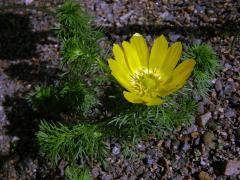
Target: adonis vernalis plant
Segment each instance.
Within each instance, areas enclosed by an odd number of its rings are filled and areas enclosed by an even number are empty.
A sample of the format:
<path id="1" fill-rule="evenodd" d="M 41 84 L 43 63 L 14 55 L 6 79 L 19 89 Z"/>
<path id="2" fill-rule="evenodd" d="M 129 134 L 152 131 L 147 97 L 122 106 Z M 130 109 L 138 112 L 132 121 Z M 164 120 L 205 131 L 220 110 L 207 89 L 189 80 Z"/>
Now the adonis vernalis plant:
<path id="1" fill-rule="evenodd" d="M 156 39 L 150 53 L 146 43 L 143 36 L 137 33 L 132 36 L 130 42 L 124 41 L 121 48 L 118 44 L 114 44 L 113 49 L 113 53 L 116 59 L 109 59 L 108 61 L 112 74 L 121 85 L 126 89 L 123 93 L 126 100 L 132 103 L 136 103 L 145 104 L 149 106 L 154 105 L 159 105 L 163 103 L 163 100 L 160 98 L 171 94 L 181 88 L 182 88 L 188 78 L 191 74 L 196 63 L 195 59 L 189 59 L 185 60 L 180 64 L 176 67 L 182 53 L 182 45 L 180 42 L 176 42 L 170 47 L 168 47 L 168 43 L 164 35 L 162 35 Z"/>
<path id="2" fill-rule="evenodd" d="M 92 179 L 88 164 L 91 164 L 97 160 L 102 166 L 106 166 L 106 158 L 109 152 L 109 147 L 105 141 L 112 137 L 117 138 L 122 145 L 122 154 L 129 157 L 134 157 L 138 141 L 147 139 L 149 135 L 162 138 L 176 128 L 189 125 L 193 122 L 197 107 L 197 103 L 194 99 L 195 95 L 206 97 L 209 87 L 209 82 L 216 74 L 219 65 L 215 51 L 207 45 L 202 44 L 189 46 L 181 59 L 187 59 L 178 64 L 182 51 L 182 46 L 180 42 L 176 42 L 170 48 L 165 37 L 162 35 L 156 39 L 150 51 L 143 37 L 139 34 L 135 33 L 129 42 L 123 42 L 121 47 L 116 44 L 112 47 L 115 58 L 109 60 L 110 71 L 104 60 L 108 53 L 104 54 L 99 46 L 99 40 L 103 35 L 99 28 L 93 27 L 91 23 L 91 18 L 76 0 L 67 0 L 56 12 L 56 17 L 58 21 L 56 29 L 61 45 L 61 55 L 63 56 L 62 67 L 63 74 L 59 80 L 47 87 L 43 86 L 36 88 L 34 92 L 29 94 L 28 100 L 32 107 L 46 118 L 53 118 L 54 122 L 47 119 L 41 122 L 36 137 L 42 153 L 56 165 L 63 160 L 68 163 L 65 172 L 65 179 L 88 180 Z M 125 104 L 118 108 L 111 108 L 113 104 L 107 100 L 106 107 L 104 102 L 105 89 L 102 85 L 109 80 L 109 71 L 125 89 L 124 96 L 129 102 L 148 105 L 149 107 L 139 105 Z M 181 92 L 164 98 L 184 86 L 191 73 L 194 79 L 190 85 Z M 100 112 L 97 105 L 104 108 L 113 115 L 110 119 L 108 115 L 95 113 Z M 117 90 L 108 96 L 119 94 Z M 25 0 L 27 5 L 34 0 Z M 55 14 L 51 11 L 44 8 L 44 11 Z M 166 101 L 162 107 L 152 105 L 159 105 Z M 97 121 L 93 122 L 92 113 L 94 117 Z M 60 118 L 60 122 L 56 121 Z M 60 123 L 63 119 L 64 123 Z"/>

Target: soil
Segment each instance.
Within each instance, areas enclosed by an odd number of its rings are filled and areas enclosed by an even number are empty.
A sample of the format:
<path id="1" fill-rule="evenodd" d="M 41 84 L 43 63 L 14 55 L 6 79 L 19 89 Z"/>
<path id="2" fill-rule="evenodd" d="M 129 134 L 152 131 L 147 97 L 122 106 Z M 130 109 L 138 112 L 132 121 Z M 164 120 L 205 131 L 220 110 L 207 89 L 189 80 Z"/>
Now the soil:
<path id="1" fill-rule="evenodd" d="M 211 82 L 211 88 L 206 99 L 197 98 L 198 104 L 198 111 L 193 126 L 175 130 L 164 139 L 160 140 L 150 136 L 148 140 L 137 144 L 135 158 L 128 158 L 124 156 L 123 147 L 115 141 L 111 140 L 111 153 L 106 159 L 109 165 L 105 168 L 96 163 L 92 165 L 91 171 L 94 178 L 106 180 L 117 179 L 125 180 L 143 179 L 173 179 L 180 180 L 197 179 L 204 180 L 217 179 L 221 180 L 228 179 L 240 179 L 240 66 L 240 38 L 236 36 L 240 29 L 240 2 L 233 0 L 206 1 L 170 0 L 81 0 L 82 5 L 98 18 L 93 22 L 95 26 L 103 27 L 106 35 L 105 40 L 112 42 L 120 42 L 127 39 L 138 31 L 145 36 L 149 44 L 153 43 L 154 38 L 163 33 L 172 42 L 179 40 L 186 45 L 203 42 L 211 45 L 217 53 L 221 67 L 220 71 Z M 64 0 L 36 0 L 28 6 L 17 0 L 2 0 L 0 4 L 0 126 L 0 180 L 23 179 L 64 179 L 60 166 L 55 168 L 39 154 L 39 149 L 34 135 L 37 131 L 41 115 L 33 111 L 24 97 L 30 91 L 38 84 L 52 84 L 58 77 L 60 57 L 59 53 L 60 45 L 52 30 L 57 20 L 48 12 L 39 10 L 38 7 L 46 6 L 50 9 L 56 8 Z M 2 9 L 4 6 L 20 4 L 21 8 Z"/>

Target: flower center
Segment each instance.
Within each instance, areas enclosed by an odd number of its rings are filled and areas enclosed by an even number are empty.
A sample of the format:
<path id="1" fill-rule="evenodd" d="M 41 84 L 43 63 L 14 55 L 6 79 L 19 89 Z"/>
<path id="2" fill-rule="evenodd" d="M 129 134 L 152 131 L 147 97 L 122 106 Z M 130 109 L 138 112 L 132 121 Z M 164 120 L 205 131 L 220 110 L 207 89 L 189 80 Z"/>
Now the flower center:
<path id="1" fill-rule="evenodd" d="M 156 97 L 158 93 L 159 85 L 161 82 L 161 77 L 160 73 L 156 70 L 153 70 L 144 68 L 144 69 L 139 70 L 133 75 L 132 80 L 131 82 L 135 92 L 139 95 L 144 96 Z"/>

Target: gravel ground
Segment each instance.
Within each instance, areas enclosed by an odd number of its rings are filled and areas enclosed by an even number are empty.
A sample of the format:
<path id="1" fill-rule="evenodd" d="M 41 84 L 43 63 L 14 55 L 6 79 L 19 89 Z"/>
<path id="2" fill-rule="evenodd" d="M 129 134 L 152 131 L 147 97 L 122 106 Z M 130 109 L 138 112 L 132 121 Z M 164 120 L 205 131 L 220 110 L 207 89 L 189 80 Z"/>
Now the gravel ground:
<path id="1" fill-rule="evenodd" d="M 174 179 L 178 180 L 198 179 L 202 180 L 219 179 L 240 179 L 240 79 L 239 75 L 240 69 L 240 39 L 234 40 L 234 34 L 240 30 L 240 2 L 232 0 L 219 1 L 196 1 L 164 0 L 160 1 L 154 0 L 82 0 L 82 4 L 97 17 L 94 24 L 103 27 L 106 33 L 106 38 L 112 42 L 119 42 L 128 38 L 136 32 L 142 33 L 151 45 L 154 38 L 164 32 L 171 42 L 179 40 L 186 44 L 190 44 L 203 42 L 211 44 L 217 52 L 222 68 L 216 78 L 212 80 L 212 86 L 207 99 L 198 99 L 198 111 L 195 122 L 191 127 L 176 130 L 163 141 L 150 136 L 148 141 L 139 143 L 136 148 L 135 158 L 131 159 L 124 157 L 123 148 L 114 140 L 110 141 L 112 154 L 106 159 L 109 163 L 109 167 L 101 167 L 97 162 L 92 165 L 92 173 L 94 178 L 107 180 L 116 179 L 126 180 L 141 179 L 145 180 L 152 179 Z M 52 82 L 56 79 L 58 70 L 57 66 L 60 59 L 59 54 L 59 44 L 52 32 L 55 22 L 54 18 L 46 12 L 35 10 L 9 9 L 0 14 L 0 96 L 0 179 L 58 179 L 62 177 L 59 169 L 52 169 L 51 164 L 38 157 L 38 148 L 34 137 L 39 121 L 39 114 L 32 112 L 23 96 L 37 84 L 47 84 Z M 34 7 L 47 6 L 54 9 L 63 0 L 45 1 L 38 0 L 30 5 Z M 9 4 L 23 2 L 7 0 L 2 0 L 0 4 L 3 7 Z"/>

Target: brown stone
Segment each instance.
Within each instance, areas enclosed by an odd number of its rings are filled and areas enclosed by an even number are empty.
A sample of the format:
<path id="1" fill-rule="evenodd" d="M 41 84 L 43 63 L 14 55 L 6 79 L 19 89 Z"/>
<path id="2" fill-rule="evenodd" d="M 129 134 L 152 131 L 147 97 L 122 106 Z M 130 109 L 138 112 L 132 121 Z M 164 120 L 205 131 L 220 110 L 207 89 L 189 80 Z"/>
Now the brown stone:
<path id="1" fill-rule="evenodd" d="M 202 170 L 199 174 L 199 180 L 212 180 L 212 178 L 207 172 L 203 171 Z"/>
<path id="2" fill-rule="evenodd" d="M 191 137 L 195 139 L 199 137 L 200 134 L 198 134 L 200 133 L 196 131 L 191 133 Z"/>
<path id="3" fill-rule="evenodd" d="M 211 112 L 207 112 L 209 113 L 206 113 L 202 115 L 201 116 L 199 120 L 198 121 L 198 125 L 202 127 L 206 127 L 205 126 L 212 117 L 212 113 Z"/>
<path id="4" fill-rule="evenodd" d="M 227 160 L 225 166 L 224 171 L 224 175 L 230 176 L 240 174 L 240 161 L 234 160 L 229 160 L 228 162 Z"/>

